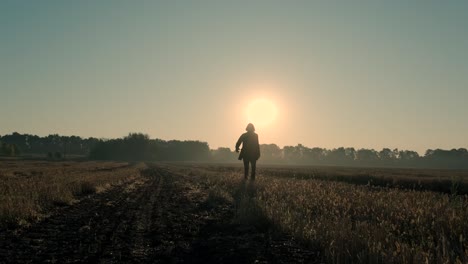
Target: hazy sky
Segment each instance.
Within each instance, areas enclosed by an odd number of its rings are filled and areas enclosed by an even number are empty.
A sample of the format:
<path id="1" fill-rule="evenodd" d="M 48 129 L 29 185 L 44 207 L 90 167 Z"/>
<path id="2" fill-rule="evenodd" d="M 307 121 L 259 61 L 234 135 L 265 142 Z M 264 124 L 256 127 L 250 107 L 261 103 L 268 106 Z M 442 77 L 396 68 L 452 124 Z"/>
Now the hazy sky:
<path id="1" fill-rule="evenodd" d="M 212 149 L 221 146 L 233 147 L 248 122 L 246 108 L 252 100 L 267 99 L 275 105 L 278 114 L 272 123 L 257 127 L 261 143 L 275 143 L 281 146 L 299 144 L 331 148 L 343 146 L 380 149 L 386 147 L 424 151 L 428 148 L 468 148 L 468 1 L 302 1 L 15 1 L 0 1 L 0 134 L 17 132 L 44 135 L 53 133 L 111 138 L 124 136 L 130 132 L 145 132 L 153 138 L 206 140 Z"/>

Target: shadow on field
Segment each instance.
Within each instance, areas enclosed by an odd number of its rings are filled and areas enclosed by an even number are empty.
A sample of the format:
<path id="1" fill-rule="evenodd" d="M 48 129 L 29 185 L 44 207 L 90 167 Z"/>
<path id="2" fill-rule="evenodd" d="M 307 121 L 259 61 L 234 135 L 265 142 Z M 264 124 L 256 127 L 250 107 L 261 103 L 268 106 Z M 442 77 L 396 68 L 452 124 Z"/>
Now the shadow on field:
<path id="1" fill-rule="evenodd" d="M 198 239 L 193 244 L 191 253 L 185 261 L 192 263 L 303 263 L 313 263 L 317 258 L 317 253 L 301 248 L 291 237 L 284 234 L 275 229 L 271 222 L 266 216 L 256 202 L 258 185 L 251 181 L 241 180 L 235 184 L 231 199 L 221 195 L 211 192 L 205 203 L 200 206 L 206 210 L 211 210 L 209 215 L 218 217 L 210 220 L 200 230 Z"/>
<path id="2" fill-rule="evenodd" d="M 235 209 L 236 215 L 234 220 L 238 222 L 239 224 L 250 225 L 255 228 L 264 232 L 273 231 L 273 227 L 271 222 L 258 205 L 256 201 L 257 193 L 257 186 L 254 181 L 246 180 L 241 180 L 239 184 L 235 191 L 233 196 L 235 205 Z"/>

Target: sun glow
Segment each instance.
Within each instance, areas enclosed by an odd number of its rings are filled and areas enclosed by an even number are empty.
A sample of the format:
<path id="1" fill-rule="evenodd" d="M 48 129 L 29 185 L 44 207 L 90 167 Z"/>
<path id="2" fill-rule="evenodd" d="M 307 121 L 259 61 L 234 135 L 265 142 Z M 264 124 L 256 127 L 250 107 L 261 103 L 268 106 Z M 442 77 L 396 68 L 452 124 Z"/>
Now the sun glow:
<path id="1" fill-rule="evenodd" d="M 248 105 L 247 110 L 247 120 L 255 125 L 261 126 L 271 125 L 275 120 L 277 115 L 277 108 L 275 104 L 271 101 L 267 99 L 261 98 L 263 99 L 258 99 L 253 101 Z"/>

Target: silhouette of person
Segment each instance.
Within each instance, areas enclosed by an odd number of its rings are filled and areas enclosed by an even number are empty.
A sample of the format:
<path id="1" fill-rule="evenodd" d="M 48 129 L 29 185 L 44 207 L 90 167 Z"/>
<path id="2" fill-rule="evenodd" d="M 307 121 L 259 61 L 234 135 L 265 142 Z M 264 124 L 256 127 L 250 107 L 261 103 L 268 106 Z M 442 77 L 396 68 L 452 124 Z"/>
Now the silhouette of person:
<path id="1" fill-rule="evenodd" d="M 260 150 L 258 136 L 255 132 L 255 128 L 253 124 L 249 123 L 246 128 L 247 132 L 241 135 L 236 144 L 236 152 L 239 152 L 239 148 L 242 143 L 242 149 L 239 155 L 239 160 L 243 160 L 244 166 L 244 176 L 246 180 L 248 178 L 249 168 L 249 163 L 251 166 L 251 180 L 255 180 L 256 167 L 256 163 L 260 156 Z"/>

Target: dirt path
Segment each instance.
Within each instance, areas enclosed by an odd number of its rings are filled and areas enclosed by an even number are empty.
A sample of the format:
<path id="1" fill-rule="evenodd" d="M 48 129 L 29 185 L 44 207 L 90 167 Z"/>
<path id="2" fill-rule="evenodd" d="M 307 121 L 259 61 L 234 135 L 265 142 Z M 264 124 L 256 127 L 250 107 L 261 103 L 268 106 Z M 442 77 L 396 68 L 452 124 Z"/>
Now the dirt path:
<path id="1" fill-rule="evenodd" d="M 234 205 L 221 201 L 207 205 L 206 200 L 208 196 L 207 189 L 193 177 L 173 174 L 161 167 L 154 167 L 142 171 L 145 181 L 135 182 L 114 188 L 104 193 L 94 195 L 31 227 L 16 234 L 10 233 L 0 234 L 0 263 L 36 263 L 40 262 L 57 263 L 74 263 L 81 262 L 104 263 L 272 263 L 312 262 L 314 254 L 297 246 L 292 240 L 286 237 L 274 237 L 264 230 L 253 227 L 233 224 Z"/>

